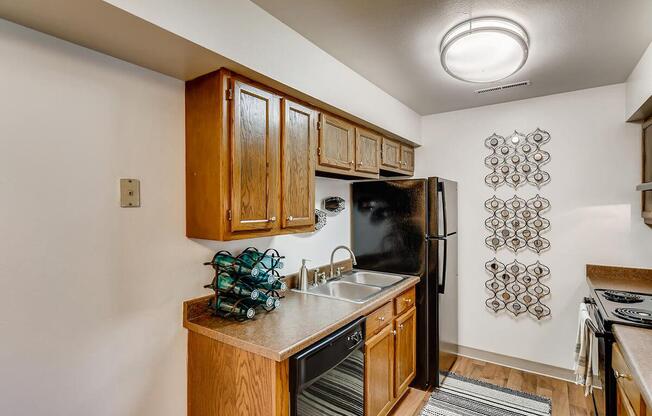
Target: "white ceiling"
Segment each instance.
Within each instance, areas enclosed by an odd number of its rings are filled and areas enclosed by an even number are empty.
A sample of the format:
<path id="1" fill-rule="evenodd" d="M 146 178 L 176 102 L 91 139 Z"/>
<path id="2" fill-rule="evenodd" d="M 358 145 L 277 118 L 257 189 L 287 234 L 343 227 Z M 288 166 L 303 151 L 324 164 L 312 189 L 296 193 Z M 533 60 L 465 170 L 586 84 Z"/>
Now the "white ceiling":
<path id="1" fill-rule="evenodd" d="M 624 82 L 652 39 L 652 0 L 343 0 L 252 0 L 258 5 L 381 88 L 421 114 L 429 114 Z M 453 25 L 469 18 L 473 16 L 493 15 L 511 18 L 525 27 L 530 37 L 530 55 L 524 67 L 511 77 L 494 84 L 471 84 L 454 79 L 444 72 L 440 64 L 438 51 L 441 38 Z M 476 89 L 505 84 L 529 79 L 532 85 L 494 93 L 474 94 Z"/>

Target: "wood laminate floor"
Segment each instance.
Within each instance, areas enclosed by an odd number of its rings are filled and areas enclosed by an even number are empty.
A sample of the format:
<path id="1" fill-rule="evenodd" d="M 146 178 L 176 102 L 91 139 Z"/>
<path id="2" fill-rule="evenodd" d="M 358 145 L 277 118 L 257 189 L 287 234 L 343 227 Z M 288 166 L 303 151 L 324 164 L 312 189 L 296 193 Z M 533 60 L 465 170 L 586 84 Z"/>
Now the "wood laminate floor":
<path id="1" fill-rule="evenodd" d="M 592 397 L 584 397 L 583 387 L 574 384 L 569 382 L 526 372 L 460 356 L 451 370 L 457 374 L 508 388 L 547 397 L 552 400 L 552 416 L 594 416 Z M 417 416 L 429 397 L 429 393 L 411 388 L 410 390 L 389 416 Z"/>

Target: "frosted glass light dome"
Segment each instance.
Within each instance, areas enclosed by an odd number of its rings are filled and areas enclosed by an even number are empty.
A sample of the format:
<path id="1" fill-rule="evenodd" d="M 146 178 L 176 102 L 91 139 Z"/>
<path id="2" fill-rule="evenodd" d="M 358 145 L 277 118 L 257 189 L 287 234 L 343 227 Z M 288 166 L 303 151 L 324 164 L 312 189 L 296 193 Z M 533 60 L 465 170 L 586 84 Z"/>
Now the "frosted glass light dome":
<path id="1" fill-rule="evenodd" d="M 507 19 L 496 17 L 479 17 L 460 23 L 447 32 L 441 43 L 440 48 L 441 63 L 445 71 L 455 78 L 464 81 L 476 83 L 485 83 L 494 82 L 505 78 L 517 72 L 525 63 L 528 57 L 529 41 L 526 31 L 519 24 Z"/>

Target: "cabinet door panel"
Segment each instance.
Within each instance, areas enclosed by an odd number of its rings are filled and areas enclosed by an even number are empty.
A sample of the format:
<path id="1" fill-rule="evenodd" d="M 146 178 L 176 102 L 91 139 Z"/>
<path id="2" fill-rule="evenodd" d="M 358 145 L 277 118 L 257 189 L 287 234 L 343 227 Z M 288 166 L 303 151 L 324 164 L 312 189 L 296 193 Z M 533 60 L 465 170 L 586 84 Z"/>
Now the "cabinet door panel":
<path id="1" fill-rule="evenodd" d="M 272 229 L 276 220 L 278 199 L 278 186 L 279 110 L 279 99 L 272 94 L 236 80 L 233 84 L 231 156 L 231 168 L 232 176 L 231 187 L 232 231 Z"/>
<path id="2" fill-rule="evenodd" d="M 382 139 L 381 137 L 367 130 L 360 128 L 356 128 L 356 149 L 355 170 L 358 171 L 372 173 L 378 173 L 380 166 L 380 147 Z"/>
<path id="3" fill-rule="evenodd" d="M 416 310 L 414 307 L 395 320 L 396 329 L 396 356 L 395 363 L 396 367 L 395 372 L 395 395 L 398 396 L 406 390 L 413 379 L 415 375 L 416 361 Z"/>
<path id="4" fill-rule="evenodd" d="M 343 121 L 321 113 L 321 127 L 319 135 L 319 145 L 320 149 L 319 164 L 325 166 L 344 170 L 348 171 L 353 169 L 354 157 L 354 150 L 355 130 L 353 126 Z"/>
<path id="5" fill-rule="evenodd" d="M 365 347 L 365 416 L 384 416 L 390 410 L 393 403 L 394 395 L 393 381 L 394 375 L 394 337 L 392 333 L 392 326 L 388 326 L 366 342 Z"/>
<path id="6" fill-rule="evenodd" d="M 398 169 L 401 167 L 400 162 L 400 144 L 392 140 L 383 137 L 382 142 L 381 164 L 386 167 Z"/>
<path id="7" fill-rule="evenodd" d="M 284 99 L 283 104 L 283 124 L 281 144 L 282 181 L 282 214 L 281 223 L 283 228 L 314 225 L 314 203 L 316 128 L 316 112 L 308 108 Z"/>
<path id="8" fill-rule="evenodd" d="M 401 145 L 401 169 L 405 171 L 410 173 L 414 172 L 414 148 L 405 145 Z"/>

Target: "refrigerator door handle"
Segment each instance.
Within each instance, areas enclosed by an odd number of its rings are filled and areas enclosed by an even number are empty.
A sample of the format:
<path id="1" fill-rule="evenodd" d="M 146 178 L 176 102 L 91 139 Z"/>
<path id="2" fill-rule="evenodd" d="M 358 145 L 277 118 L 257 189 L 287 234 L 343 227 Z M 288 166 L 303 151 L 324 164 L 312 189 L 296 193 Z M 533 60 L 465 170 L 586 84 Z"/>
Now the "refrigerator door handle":
<path id="1" fill-rule="evenodd" d="M 441 198 L 438 198 L 438 205 L 439 203 L 438 209 L 442 214 L 442 220 L 440 225 L 443 229 L 443 232 L 439 234 L 446 237 L 447 233 L 447 215 L 446 195 L 444 183 L 438 180 L 438 186 L 437 184 L 438 192 Z"/>
<path id="2" fill-rule="evenodd" d="M 448 240 L 449 239 L 445 238 L 442 240 L 443 244 L 443 250 L 444 252 L 443 259 L 439 259 L 442 263 L 443 267 L 442 268 L 442 280 L 438 286 L 438 293 L 443 294 L 445 293 L 445 289 L 447 273 L 448 246 Z"/>

